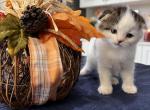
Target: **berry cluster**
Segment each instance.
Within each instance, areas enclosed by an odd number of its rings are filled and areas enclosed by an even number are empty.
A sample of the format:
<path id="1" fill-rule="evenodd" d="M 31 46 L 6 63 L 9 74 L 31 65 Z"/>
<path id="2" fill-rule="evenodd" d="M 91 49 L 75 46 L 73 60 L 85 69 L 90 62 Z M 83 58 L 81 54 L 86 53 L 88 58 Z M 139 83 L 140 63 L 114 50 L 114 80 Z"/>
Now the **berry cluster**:
<path id="1" fill-rule="evenodd" d="M 31 35 L 33 37 L 38 37 L 38 35 L 41 31 L 45 30 L 48 26 L 48 15 L 40 8 L 38 8 L 34 6 L 27 6 L 26 10 L 23 12 L 23 15 L 20 20 L 21 20 L 21 25 L 23 26 L 24 30 L 27 35 Z"/>

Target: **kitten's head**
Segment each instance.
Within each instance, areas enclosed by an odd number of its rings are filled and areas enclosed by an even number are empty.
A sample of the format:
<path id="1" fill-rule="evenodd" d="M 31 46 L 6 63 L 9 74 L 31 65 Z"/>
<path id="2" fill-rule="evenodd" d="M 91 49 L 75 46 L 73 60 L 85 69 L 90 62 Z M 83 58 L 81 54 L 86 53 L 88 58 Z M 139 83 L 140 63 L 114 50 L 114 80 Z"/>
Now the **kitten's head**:
<path id="1" fill-rule="evenodd" d="M 132 10 L 126 7 L 121 7 L 113 9 L 104 11 L 102 15 L 100 17 L 100 22 L 97 26 L 97 28 L 103 32 L 106 37 L 106 41 L 107 41 L 113 45 L 113 46 L 118 47 L 127 47 L 131 45 L 134 45 L 140 40 L 143 35 L 143 31 L 146 27 L 145 21 L 144 21 L 143 17 L 142 17 L 138 14 Z"/>

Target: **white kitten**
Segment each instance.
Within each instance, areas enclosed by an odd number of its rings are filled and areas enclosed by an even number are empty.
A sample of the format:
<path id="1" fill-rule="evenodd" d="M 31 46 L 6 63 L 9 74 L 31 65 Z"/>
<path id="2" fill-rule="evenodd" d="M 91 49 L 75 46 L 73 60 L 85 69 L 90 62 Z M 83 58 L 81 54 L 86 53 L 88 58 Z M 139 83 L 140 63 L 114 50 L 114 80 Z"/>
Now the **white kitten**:
<path id="1" fill-rule="evenodd" d="M 90 41 L 89 50 L 86 63 L 80 73 L 83 75 L 88 73 L 89 72 L 93 69 L 97 69 L 98 73 L 99 73 L 100 83 L 98 90 L 100 94 L 107 95 L 112 93 L 113 89 L 112 85 L 114 84 L 118 84 L 118 79 L 114 77 L 116 76 L 120 76 L 123 82 L 122 87 L 123 91 L 127 93 L 132 94 L 137 93 L 137 88 L 134 83 L 134 61 L 136 46 L 137 42 L 140 40 L 143 35 L 143 30 L 145 26 L 145 22 L 143 18 L 139 15 L 130 9 L 125 7 L 121 7 L 115 9 L 104 11 L 103 15 L 100 17 L 101 21 L 97 26 L 104 34 L 106 38 L 102 39 L 93 39 Z"/>

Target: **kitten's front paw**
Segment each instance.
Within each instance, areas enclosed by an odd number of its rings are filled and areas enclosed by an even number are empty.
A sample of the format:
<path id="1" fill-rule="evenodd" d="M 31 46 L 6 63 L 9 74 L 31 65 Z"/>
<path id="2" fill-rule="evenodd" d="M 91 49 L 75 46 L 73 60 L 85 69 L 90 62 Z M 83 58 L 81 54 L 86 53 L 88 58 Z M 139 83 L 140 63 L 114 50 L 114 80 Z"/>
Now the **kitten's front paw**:
<path id="1" fill-rule="evenodd" d="M 137 87 L 134 85 L 124 85 L 123 83 L 122 87 L 123 91 L 129 94 L 133 94 L 137 93 Z"/>
<path id="2" fill-rule="evenodd" d="M 112 94 L 113 89 L 112 86 L 101 86 L 98 88 L 98 92 L 103 95 L 108 95 Z"/>

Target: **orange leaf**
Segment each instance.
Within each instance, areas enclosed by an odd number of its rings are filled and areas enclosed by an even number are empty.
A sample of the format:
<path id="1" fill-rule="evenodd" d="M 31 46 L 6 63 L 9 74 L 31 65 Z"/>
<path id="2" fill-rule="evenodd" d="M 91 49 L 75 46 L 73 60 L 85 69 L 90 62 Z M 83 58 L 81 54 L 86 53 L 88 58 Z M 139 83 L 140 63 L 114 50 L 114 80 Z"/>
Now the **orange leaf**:
<path id="1" fill-rule="evenodd" d="M 52 16 L 57 26 L 59 31 L 58 32 L 54 31 L 51 33 L 55 34 L 58 40 L 68 46 L 74 49 L 74 50 L 81 51 L 79 47 L 78 47 L 80 44 L 80 39 L 83 38 L 88 39 L 88 40 L 92 37 L 104 37 L 102 33 L 97 31 L 90 23 L 89 20 L 82 16 L 78 16 L 80 15 L 80 11 L 73 11 L 69 12 L 61 12 L 53 13 Z"/>
<path id="2" fill-rule="evenodd" d="M 77 21 L 76 17 L 73 15 L 71 15 L 67 13 L 55 13 L 54 15 L 53 13 L 53 18 L 55 21 L 58 27 L 64 28 L 68 27 L 66 28 L 71 28 L 73 26 L 79 30 L 81 30 L 81 28 L 78 22 Z"/>
<path id="3" fill-rule="evenodd" d="M 80 24 L 82 28 L 82 32 L 86 34 L 88 36 L 84 36 L 82 37 L 89 39 L 87 38 L 95 37 L 99 38 L 100 37 L 104 37 L 104 35 L 100 32 L 99 32 L 94 28 L 96 27 L 94 27 L 90 24 L 89 20 L 82 16 L 78 16 L 77 18 L 79 23 Z"/>
<path id="4" fill-rule="evenodd" d="M 72 14 L 76 16 L 80 16 L 81 12 L 81 10 L 75 10 L 77 11 L 72 11 Z"/>
<path id="5" fill-rule="evenodd" d="M 53 15 L 53 19 L 58 20 L 56 19 L 61 20 L 65 21 L 69 19 L 69 16 L 65 13 L 56 13 L 54 14 Z"/>
<path id="6" fill-rule="evenodd" d="M 73 29 L 78 30 L 79 34 L 81 35 L 85 35 L 84 36 L 80 36 L 80 38 L 83 37 L 81 38 L 90 39 L 92 37 L 103 37 L 103 34 L 102 33 L 97 31 L 90 23 L 88 19 L 82 16 L 78 16 L 80 15 L 80 11 L 74 11 L 70 13 L 69 12 L 63 13 L 57 13 L 53 14 L 54 21 L 55 21 L 59 29 L 61 28 L 65 28 L 66 30 L 66 28 L 71 29 L 69 28 Z M 69 32 L 68 30 L 66 33 Z M 77 35 L 77 31 L 76 34 L 74 35 Z M 81 33 L 82 31 L 82 34 Z"/>
<path id="7" fill-rule="evenodd" d="M 74 42 L 79 45 L 81 44 L 80 40 L 82 35 L 84 35 L 82 33 L 77 30 L 71 29 L 62 29 L 64 28 L 60 29 L 60 31 L 64 33 L 65 35 L 69 36 L 72 40 Z"/>
<path id="8" fill-rule="evenodd" d="M 83 50 L 78 46 L 80 45 L 78 45 L 69 37 L 60 31 L 57 32 L 53 30 L 49 30 L 49 32 L 50 32 L 55 35 L 55 36 L 59 41 L 63 43 L 67 46 L 70 47 L 75 50 L 78 51 L 82 52 Z"/>

